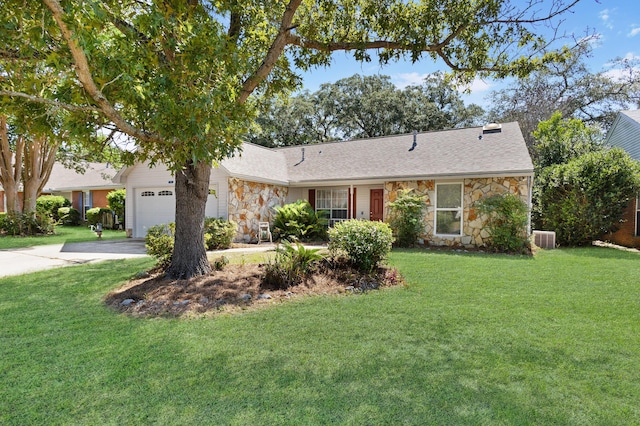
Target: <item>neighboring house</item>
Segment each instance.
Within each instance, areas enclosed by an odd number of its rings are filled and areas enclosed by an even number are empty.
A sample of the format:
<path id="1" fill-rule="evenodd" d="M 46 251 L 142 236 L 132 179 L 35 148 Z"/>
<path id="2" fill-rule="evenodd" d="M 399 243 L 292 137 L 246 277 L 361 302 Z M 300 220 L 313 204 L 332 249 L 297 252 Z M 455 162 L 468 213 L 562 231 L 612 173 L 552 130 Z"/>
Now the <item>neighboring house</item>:
<path id="1" fill-rule="evenodd" d="M 634 159 L 640 161 L 640 110 L 620 111 L 608 132 L 605 141 L 605 145 L 613 147 L 619 147 L 623 149 Z M 603 236 L 606 240 L 629 247 L 640 247 L 640 201 L 637 197 L 628 206 L 623 215 L 623 222 L 619 224 L 617 231 Z"/>
<path id="2" fill-rule="evenodd" d="M 86 163 L 85 173 L 80 173 L 72 169 L 65 168 L 62 164 L 56 163 L 53 167 L 50 177 L 43 189 L 42 195 L 59 195 L 63 196 L 71 201 L 73 207 L 80 211 L 84 220 L 85 212 L 92 207 L 107 207 L 108 203 L 106 195 L 115 189 L 123 188 L 124 185 L 114 184 L 112 179 L 116 174 L 117 170 L 107 164 L 99 163 Z M 5 195 L 0 186 L 0 212 L 5 211 Z M 19 191 L 19 198 L 23 196 Z"/>
<path id="3" fill-rule="evenodd" d="M 473 207 L 474 202 L 487 195 L 509 192 L 516 194 L 530 206 L 533 166 L 524 140 L 518 123 L 394 136 L 272 149 L 244 143 L 241 155 L 224 160 L 211 172 L 210 193 L 205 215 L 227 218 L 239 223 L 236 241 L 256 241 L 259 221 L 272 221 L 274 214 L 273 207 L 306 198 L 315 209 L 329 211 L 331 223 L 352 218 L 383 221 L 388 215 L 388 202 L 395 200 L 400 189 L 411 188 L 426 196 L 423 242 L 438 245 L 482 246 L 488 236 Z M 134 237 L 144 237 L 148 228 L 153 225 L 173 221 L 175 208 L 174 177 L 163 167 L 149 168 L 147 164 L 139 164 L 122 169 L 113 180 L 126 186 L 127 192 L 126 222 Z"/>

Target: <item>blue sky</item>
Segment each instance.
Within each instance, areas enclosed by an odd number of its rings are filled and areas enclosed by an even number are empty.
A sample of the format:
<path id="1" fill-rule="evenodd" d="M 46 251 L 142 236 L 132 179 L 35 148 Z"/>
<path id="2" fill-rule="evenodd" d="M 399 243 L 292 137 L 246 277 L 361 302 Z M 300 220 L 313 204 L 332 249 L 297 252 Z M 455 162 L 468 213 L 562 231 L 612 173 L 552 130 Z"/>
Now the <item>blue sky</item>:
<path id="1" fill-rule="evenodd" d="M 609 69 L 611 61 L 616 58 L 640 58 L 640 0 L 581 0 L 570 12 L 564 15 L 560 31 L 581 39 L 587 32 L 596 34 L 596 39 L 592 42 L 593 54 L 587 60 L 592 72 L 604 71 Z M 396 86 L 403 87 L 409 84 L 419 84 L 426 75 L 438 71 L 448 71 L 443 62 L 434 62 L 428 57 L 417 63 L 401 62 L 381 66 L 375 62 L 359 63 L 346 52 L 334 53 L 334 60 L 330 68 L 323 68 L 312 70 L 304 75 L 304 89 L 314 92 L 322 83 L 333 82 L 357 73 L 363 75 L 389 75 Z M 472 94 L 464 96 L 468 104 L 472 102 L 485 106 L 487 93 L 505 84 L 505 81 L 475 80 L 471 87 Z"/>

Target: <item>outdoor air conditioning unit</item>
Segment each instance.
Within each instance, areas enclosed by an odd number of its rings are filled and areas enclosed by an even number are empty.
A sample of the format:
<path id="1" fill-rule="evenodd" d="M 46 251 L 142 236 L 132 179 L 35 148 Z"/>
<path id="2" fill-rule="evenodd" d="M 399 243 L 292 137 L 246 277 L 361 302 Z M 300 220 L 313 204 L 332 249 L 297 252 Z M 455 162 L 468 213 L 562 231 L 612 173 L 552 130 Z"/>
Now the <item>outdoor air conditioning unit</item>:
<path id="1" fill-rule="evenodd" d="M 554 231 L 542 231 L 534 230 L 533 232 L 534 240 L 534 244 L 539 247 L 545 249 L 553 249 L 556 245 L 555 241 L 556 239 L 556 235 Z"/>

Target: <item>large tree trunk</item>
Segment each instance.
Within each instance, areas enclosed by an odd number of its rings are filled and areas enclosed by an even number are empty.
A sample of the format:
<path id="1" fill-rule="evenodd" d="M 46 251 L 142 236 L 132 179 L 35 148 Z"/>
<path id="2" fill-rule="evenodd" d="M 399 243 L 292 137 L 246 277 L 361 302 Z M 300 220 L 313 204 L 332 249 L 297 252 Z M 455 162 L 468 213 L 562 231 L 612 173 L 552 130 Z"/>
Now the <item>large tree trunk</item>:
<path id="1" fill-rule="evenodd" d="M 15 154 L 12 150 L 9 141 L 6 116 L 0 114 L 0 182 L 5 193 L 6 201 L 5 209 L 9 213 L 14 213 L 22 211 L 18 195 L 19 185 L 22 173 L 22 158 L 25 141 L 23 137 L 18 137 L 15 143 Z"/>
<path id="2" fill-rule="evenodd" d="M 23 180 L 24 191 L 23 212 L 35 212 L 36 208 L 36 202 L 49 178 L 55 161 L 55 155 L 58 149 L 60 143 L 49 139 L 45 136 L 36 136 L 32 141 L 25 145 Z"/>
<path id="3" fill-rule="evenodd" d="M 194 164 L 190 163 L 176 173 L 175 182 L 176 208 L 176 226 L 174 250 L 170 265 L 167 271 L 167 277 L 174 279 L 184 279 L 196 276 L 208 274 L 211 270 L 206 254 L 204 243 L 204 223 L 206 202 L 209 192 L 209 186 L 211 167 L 210 163 L 200 161 Z"/>

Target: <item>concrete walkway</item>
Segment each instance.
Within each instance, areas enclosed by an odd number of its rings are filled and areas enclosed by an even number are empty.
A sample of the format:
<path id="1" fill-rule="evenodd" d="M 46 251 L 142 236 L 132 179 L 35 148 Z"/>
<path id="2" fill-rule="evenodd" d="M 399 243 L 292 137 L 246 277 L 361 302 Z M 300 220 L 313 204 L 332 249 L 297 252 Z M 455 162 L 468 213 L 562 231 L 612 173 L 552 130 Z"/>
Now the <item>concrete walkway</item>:
<path id="1" fill-rule="evenodd" d="M 143 239 L 124 239 L 120 240 L 98 240 L 90 242 L 71 243 L 37 246 L 25 248 L 0 250 L 0 277 L 18 275 L 58 267 L 82 264 L 108 260 L 141 257 L 146 256 L 145 244 Z"/>

